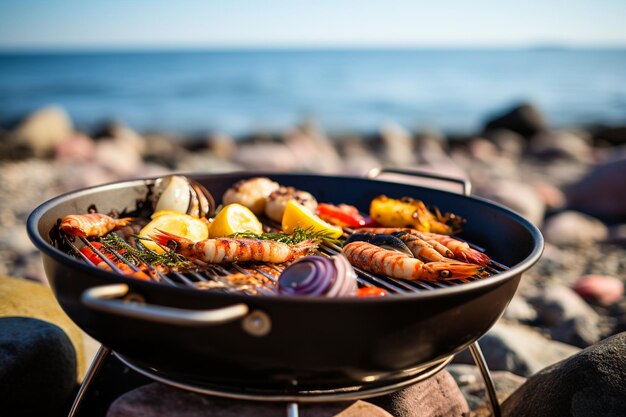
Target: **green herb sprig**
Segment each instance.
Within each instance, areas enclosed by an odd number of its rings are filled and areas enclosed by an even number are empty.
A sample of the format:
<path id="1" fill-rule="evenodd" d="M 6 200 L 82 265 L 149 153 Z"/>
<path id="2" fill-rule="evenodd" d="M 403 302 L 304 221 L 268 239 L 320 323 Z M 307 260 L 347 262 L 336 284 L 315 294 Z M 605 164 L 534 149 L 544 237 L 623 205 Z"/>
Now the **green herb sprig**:
<path id="1" fill-rule="evenodd" d="M 161 254 L 146 248 L 138 241 L 138 247 L 134 247 L 123 240 L 115 233 L 110 233 L 100 238 L 100 241 L 107 246 L 117 251 L 128 261 L 136 265 L 144 263 L 154 266 L 162 265 L 170 268 L 187 269 L 193 267 L 193 264 L 183 256 L 174 252 L 173 250 L 168 250 Z"/>
<path id="2" fill-rule="evenodd" d="M 282 232 L 271 232 L 258 234 L 251 232 L 239 232 L 229 235 L 230 238 L 247 238 L 263 240 L 270 240 L 285 243 L 290 245 L 294 245 L 304 241 L 309 240 L 318 243 L 322 241 L 327 241 L 331 243 L 338 244 L 341 242 L 337 239 L 332 237 L 332 233 L 323 231 L 315 231 L 311 228 L 304 229 L 299 226 L 294 229 L 293 233 L 289 234 Z"/>

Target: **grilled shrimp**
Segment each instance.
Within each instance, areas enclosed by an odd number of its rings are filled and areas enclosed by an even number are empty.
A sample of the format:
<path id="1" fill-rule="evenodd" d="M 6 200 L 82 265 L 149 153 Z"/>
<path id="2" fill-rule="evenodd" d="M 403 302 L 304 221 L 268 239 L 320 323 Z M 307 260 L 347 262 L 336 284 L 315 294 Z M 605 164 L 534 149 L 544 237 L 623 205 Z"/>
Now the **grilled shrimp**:
<path id="1" fill-rule="evenodd" d="M 419 237 L 406 232 L 396 232 L 392 234 L 403 241 L 415 257 L 425 262 L 444 262 L 455 261 L 445 256 L 439 252 L 428 242 Z M 454 254 L 446 248 L 446 253 L 450 255 Z"/>
<path id="2" fill-rule="evenodd" d="M 370 227 L 368 228 L 360 228 L 355 230 L 355 233 L 380 233 L 400 235 L 402 233 L 404 233 L 420 238 L 422 242 L 429 245 L 436 251 L 443 256 L 447 258 L 455 258 L 454 252 L 441 243 L 435 240 L 431 239 L 425 239 L 422 237 L 418 236 L 418 233 L 422 233 L 414 229 L 408 228 L 382 228 Z"/>
<path id="3" fill-rule="evenodd" d="M 238 261 L 245 262 L 249 261 L 253 262 L 284 263 L 306 255 L 318 246 L 311 241 L 304 241 L 294 245 L 290 245 L 277 241 L 243 238 L 221 238 L 201 240 L 196 242 L 158 229 L 148 236 L 159 244 L 166 245 L 172 241 L 176 243 L 175 251 L 191 260 L 197 260 L 207 263 L 225 263 Z"/>
<path id="4" fill-rule="evenodd" d="M 467 243 L 450 236 L 435 233 L 423 232 L 408 228 L 361 228 L 354 231 L 357 233 L 386 233 L 391 234 L 400 232 L 404 232 L 415 236 L 430 244 L 438 252 L 446 257 L 483 266 L 490 264 L 492 260 L 485 254 L 470 247 Z"/>
<path id="5" fill-rule="evenodd" d="M 133 218 L 114 218 L 104 214 L 96 213 L 89 213 L 91 214 L 69 215 L 64 217 L 61 222 L 60 227 L 63 231 L 71 235 L 87 237 L 95 237 L 102 236 L 118 228 L 126 226 L 133 221 Z"/>
<path id="6" fill-rule="evenodd" d="M 481 268 L 477 265 L 454 262 L 432 262 L 426 263 L 402 253 L 381 248 L 367 242 L 355 241 L 344 246 L 343 252 L 352 265 L 372 273 L 383 274 L 395 278 L 411 280 L 423 280 L 427 281 L 446 280 L 467 278 L 480 272 Z"/>

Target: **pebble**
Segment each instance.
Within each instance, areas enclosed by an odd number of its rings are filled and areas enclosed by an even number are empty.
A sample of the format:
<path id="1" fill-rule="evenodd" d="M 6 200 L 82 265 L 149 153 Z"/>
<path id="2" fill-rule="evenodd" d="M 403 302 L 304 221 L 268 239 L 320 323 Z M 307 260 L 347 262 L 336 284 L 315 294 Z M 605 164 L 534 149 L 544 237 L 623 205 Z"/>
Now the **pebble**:
<path id="1" fill-rule="evenodd" d="M 532 328 L 524 326 L 499 321 L 487 334 L 480 339 L 480 344 L 488 366 L 490 370 L 502 370 L 511 372 L 517 375 L 527 377 L 546 367 L 572 355 L 580 350 L 579 348 L 551 340 Z M 466 349 L 455 357 L 454 362 L 458 363 L 473 364 L 473 359 Z"/>
<path id="2" fill-rule="evenodd" d="M 502 404 L 502 414 L 508 417 L 580 416 L 626 416 L 626 343 L 626 333 L 621 333 L 604 340 L 532 376 Z"/>
<path id="3" fill-rule="evenodd" d="M 504 312 L 503 317 L 508 320 L 520 322 L 532 322 L 537 319 L 537 313 L 533 307 L 527 302 L 528 301 L 517 293 L 512 299 Z"/>
<path id="4" fill-rule="evenodd" d="M 624 295 L 624 284 L 619 278 L 612 276 L 591 274 L 582 276 L 571 288 L 584 299 L 591 302 L 606 306 L 613 304 L 622 299 Z"/>
<path id="5" fill-rule="evenodd" d="M 594 245 L 598 242 L 605 240 L 608 236 L 608 228 L 599 220 L 579 212 L 573 211 L 565 211 L 548 218 L 543 226 L 542 232 L 547 242 L 560 246 L 577 246 L 586 247 Z"/>

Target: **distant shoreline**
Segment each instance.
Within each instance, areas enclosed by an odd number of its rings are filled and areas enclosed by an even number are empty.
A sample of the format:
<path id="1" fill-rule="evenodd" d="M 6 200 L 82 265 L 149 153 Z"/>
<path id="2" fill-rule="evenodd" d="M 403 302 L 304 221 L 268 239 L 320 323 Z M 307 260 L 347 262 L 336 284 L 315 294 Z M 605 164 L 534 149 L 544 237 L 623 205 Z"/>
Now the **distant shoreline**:
<path id="1" fill-rule="evenodd" d="M 425 52 L 492 52 L 496 53 L 519 52 L 622 52 L 626 53 L 626 45 L 572 45 L 548 44 L 546 45 L 504 45 L 482 46 L 430 46 L 408 45 L 404 46 L 364 45 L 339 45 L 335 46 L 323 45 L 294 45 L 260 46 L 249 45 L 199 46 L 153 46 L 147 45 L 125 46 L 56 46 L 42 47 L 34 46 L 0 47 L 0 56 L 41 55 L 76 55 L 125 54 L 156 54 L 205 53 L 325 53 L 345 53 L 364 52 L 368 53 Z"/>

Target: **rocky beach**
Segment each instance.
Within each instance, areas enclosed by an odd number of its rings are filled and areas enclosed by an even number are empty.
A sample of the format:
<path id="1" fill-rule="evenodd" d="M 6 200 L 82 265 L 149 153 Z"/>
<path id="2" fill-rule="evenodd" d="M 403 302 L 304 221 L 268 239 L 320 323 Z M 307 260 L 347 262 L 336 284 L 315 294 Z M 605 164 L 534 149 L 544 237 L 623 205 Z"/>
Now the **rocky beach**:
<path id="1" fill-rule="evenodd" d="M 618 364 L 592 360 L 604 349 L 626 357 L 623 335 L 612 337 L 626 331 L 626 197 L 626 126 L 594 126 L 555 130 L 535 106 L 522 103 L 488 119 L 480 131 L 449 137 L 434 131 L 411 131 L 398 124 L 389 123 L 371 134 L 329 134 L 309 120 L 284 132 L 259 132 L 236 138 L 220 133 L 183 137 L 172 133 L 135 131 L 122 123 L 108 123 L 89 133 L 77 130 L 67 112 L 57 107 L 44 108 L 27 116 L 10 129 L 0 132 L 0 276 L 47 283 L 39 255 L 26 234 L 25 223 L 30 211 L 47 199 L 76 189 L 123 179 L 160 176 L 170 173 L 214 173 L 242 170 L 303 172 L 363 176 L 372 169 L 386 167 L 427 171 L 471 180 L 474 195 L 500 203 L 521 214 L 540 228 L 547 244 L 540 262 L 524 274 L 519 289 L 502 318 L 480 342 L 494 378 L 500 399 L 508 416 L 530 415 L 524 404 L 547 396 L 556 374 L 571 375 L 580 366 L 597 376 L 597 383 L 611 400 L 600 404 L 602 396 L 576 390 L 578 380 L 574 377 L 568 399 L 576 395 L 576 408 L 583 416 L 586 410 L 604 410 L 599 415 L 624 415 L 626 405 L 614 402 L 612 394 L 626 386 L 625 372 L 610 372 Z M 448 367 L 474 415 L 488 415 L 482 382 L 468 352 L 461 352 Z"/>

